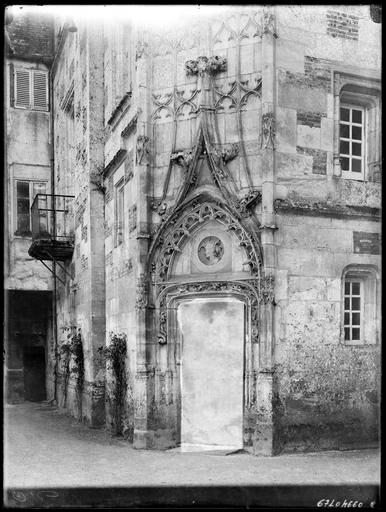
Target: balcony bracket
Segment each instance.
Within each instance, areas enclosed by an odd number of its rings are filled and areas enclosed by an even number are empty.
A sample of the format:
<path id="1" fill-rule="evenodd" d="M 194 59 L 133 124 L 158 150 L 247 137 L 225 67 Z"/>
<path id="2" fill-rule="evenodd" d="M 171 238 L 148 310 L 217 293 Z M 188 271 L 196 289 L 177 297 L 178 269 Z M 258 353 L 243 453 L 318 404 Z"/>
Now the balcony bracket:
<path id="1" fill-rule="evenodd" d="M 50 251 L 46 250 L 43 252 L 49 256 L 51 260 L 55 262 L 65 273 L 72 281 L 73 278 L 70 273 L 66 270 L 64 266 L 63 266 L 56 260 L 54 256 Z"/>
<path id="2" fill-rule="evenodd" d="M 62 279 L 58 277 L 54 271 L 45 263 L 44 262 L 43 260 L 39 259 L 40 262 L 53 274 L 54 278 L 59 280 L 64 286 L 65 284 L 65 283 Z"/>

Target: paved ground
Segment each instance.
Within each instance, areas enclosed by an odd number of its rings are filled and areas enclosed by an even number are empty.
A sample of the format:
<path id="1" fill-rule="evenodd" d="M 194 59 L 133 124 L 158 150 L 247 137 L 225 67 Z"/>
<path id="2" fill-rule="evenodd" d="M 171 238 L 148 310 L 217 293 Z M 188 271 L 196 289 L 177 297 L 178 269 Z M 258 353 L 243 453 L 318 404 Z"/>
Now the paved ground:
<path id="1" fill-rule="evenodd" d="M 75 487 L 193 485 L 257 485 L 332 484 L 336 485 L 353 484 L 379 484 L 380 478 L 379 453 L 375 450 L 335 451 L 259 458 L 248 454 L 219 455 L 200 453 L 187 453 L 134 450 L 124 442 L 110 437 L 106 431 L 90 429 L 46 404 L 25 403 L 17 405 L 6 405 L 4 412 L 5 441 L 4 450 L 4 487 Z"/>

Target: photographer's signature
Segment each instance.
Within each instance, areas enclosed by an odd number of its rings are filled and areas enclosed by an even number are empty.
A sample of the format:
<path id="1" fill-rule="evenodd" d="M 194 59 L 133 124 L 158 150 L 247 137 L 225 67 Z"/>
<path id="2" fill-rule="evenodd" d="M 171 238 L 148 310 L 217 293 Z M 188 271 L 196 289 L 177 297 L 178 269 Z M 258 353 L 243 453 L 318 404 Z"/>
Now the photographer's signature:
<path id="1" fill-rule="evenodd" d="M 317 503 L 317 507 L 340 508 L 360 508 L 364 507 L 376 508 L 376 501 L 372 501 L 369 505 L 365 505 L 364 502 L 357 500 L 350 500 L 346 499 L 342 500 L 328 499 L 325 498 L 318 501 Z"/>

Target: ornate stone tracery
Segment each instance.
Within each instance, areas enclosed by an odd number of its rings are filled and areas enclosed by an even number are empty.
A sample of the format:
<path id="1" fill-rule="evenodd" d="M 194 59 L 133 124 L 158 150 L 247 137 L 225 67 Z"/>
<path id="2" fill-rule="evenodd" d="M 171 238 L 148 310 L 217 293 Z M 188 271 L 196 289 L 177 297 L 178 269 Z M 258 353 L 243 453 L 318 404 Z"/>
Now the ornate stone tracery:
<path id="1" fill-rule="evenodd" d="M 161 245 L 156 266 L 156 276 L 157 280 L 166 280 L 169 273 L 176 252 L 180 252 L 186 238 L 191 236 L 203 223 L 209 220 L 216 220 L 221 224 L 226 226 L 228 231 L 233 231 L 239 241 L 239 245 L 244 248 L 247 258 L 244 264 L 249 266 L 252 275 L 258 276 L 260 272 L 261 258 L 256 249 L 252 239 L 238 221 L 228 212 L 222 207 L 215 203 L 203 202 L 204 203 L 193 202 L 180 218 L 174 220 L 170 227 L 168 234 L 162 240 L 157 242 Z"/>
<path id="2" fill-rule="evenodd" d="M 172 310 L 171 303 L 174 299 L 192 295 L 197 296 L 206 296 L 210 294 L 232 293 L 233 296 L 237 296 L 243 300 L 247 305 L 249 310 L 250 338 L 251 343 L 258 343 L 259 339 L 258 333 L 259 301 L 259 279 L 252 279 L 240 281 L 206 281 L 191 283 L 177 283 L 166 285 L 162 285 L 158 300 L 158 343 L 164 346 L 167 342 L 167 329 L 168 309 Z"/>
<path id="3" fill-rule="evenodd" d="M 241 81 L 237 80 L 231 83 L 228 91 L 224 91 L 222 87 L 215 87 L 214 92 L 217 97 L 214 104 L 215 110 L 220 110 L 224 108 L 222 105 L 225 100 L 230 100 L 231 103 L 229 108 L 233 108 L 239 110 L 247 104 L 248 100 L 251 95 L 261 97 L 262 78 L 259 77 L 255 78 L 255 83 L 254 87 L 248 87 L 249 81 Z"/>

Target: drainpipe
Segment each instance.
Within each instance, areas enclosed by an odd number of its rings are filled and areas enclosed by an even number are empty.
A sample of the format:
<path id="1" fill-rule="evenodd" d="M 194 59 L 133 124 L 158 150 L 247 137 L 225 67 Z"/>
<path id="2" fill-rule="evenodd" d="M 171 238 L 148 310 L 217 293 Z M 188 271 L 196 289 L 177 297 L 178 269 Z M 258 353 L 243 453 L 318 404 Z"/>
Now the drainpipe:
<path id="1" fill-rule="evenodd" d="M 53 91 L 54 75 L 55 71 L 54 64 L 56 60 L 56 53 L 54 49 L 55 54 L 53 62 L 49 71 L 49 77 L 50 125 L 50 137 L 51 153 L 50 157 L 51 171 L 51 194 L 55 195 L 55 172 L 54 141 L 55 141 L 54 134 L 54 95 Z M 57 350 L 58 344 L 57 340 L 58 336 L 57 323 L 57 302 L 56 297 L 57 293 L 56 278 L 56 264 L 53 260 L 52 265 L 53 276 L 52 311 L 52 330 L 54 346 L 54 355 L 55 359 L 54 366 L 54 395 L 53 400 L 57 406 L 58 401 L 57 392 L 57 386 L 58 364 Z M 55 47 L 55 31 L 53 31 L 52 38 L 53 49 Z M 53 223 L 54 235 L 56 230 L 55 218 Z M 55 212 L 52 213 L 55 217 Z"/>

